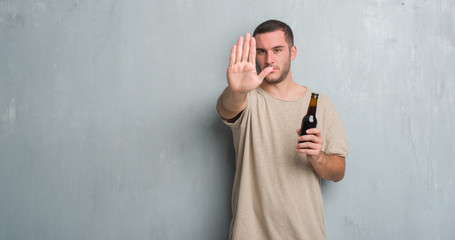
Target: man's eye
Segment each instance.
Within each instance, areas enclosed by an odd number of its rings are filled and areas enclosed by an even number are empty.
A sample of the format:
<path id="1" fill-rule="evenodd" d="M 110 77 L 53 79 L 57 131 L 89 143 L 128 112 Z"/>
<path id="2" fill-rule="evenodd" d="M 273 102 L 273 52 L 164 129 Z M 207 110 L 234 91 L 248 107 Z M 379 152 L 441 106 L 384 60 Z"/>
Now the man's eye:
<path id="1" fill-rule="evenodd" d="M 257 54 L 264 54 L 266 52 L 263 50 L 257 50 Z"/>
<path id="2" fill-rule="evenodd" d="M 281 49 L 274 49 L 274 52 L 277 53 L 281 52 Z"/>

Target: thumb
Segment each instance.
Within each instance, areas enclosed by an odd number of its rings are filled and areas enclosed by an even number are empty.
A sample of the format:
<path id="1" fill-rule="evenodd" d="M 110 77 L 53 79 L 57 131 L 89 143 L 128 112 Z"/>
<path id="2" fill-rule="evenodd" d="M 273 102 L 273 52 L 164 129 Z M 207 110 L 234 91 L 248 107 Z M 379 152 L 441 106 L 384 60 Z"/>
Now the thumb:
<path id="1" fill-rule="evenodd" d="M 259 77 L 261 81 L 271 72 L 273 71 L 273 67 L 268 67 L 264 69 L 263 69 L 259 75 L 257 76 Z"/>

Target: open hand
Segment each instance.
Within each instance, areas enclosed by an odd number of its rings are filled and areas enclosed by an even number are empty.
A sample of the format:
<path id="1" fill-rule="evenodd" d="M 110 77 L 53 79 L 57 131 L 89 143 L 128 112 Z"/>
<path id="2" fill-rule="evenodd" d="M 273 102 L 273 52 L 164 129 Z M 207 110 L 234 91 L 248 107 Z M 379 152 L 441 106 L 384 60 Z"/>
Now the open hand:
<path id="1" fill-rule="evenodd" d="M 252 38 L 248 32 L 245 36 L 245 43 L 244 45 L 243 37 L 239 37 L 237 45 L 234 45 L 231 50 L 229 66 L 227 70 L 227 77 L 229 86 L 232 92 L 241 93 L 245 94 L 257 88 L 263 81 L 263 79 L 274 69 L 271 67 L 267 67 L 258 75 L 256 71 L 256 42 L 253 36 Z"/>

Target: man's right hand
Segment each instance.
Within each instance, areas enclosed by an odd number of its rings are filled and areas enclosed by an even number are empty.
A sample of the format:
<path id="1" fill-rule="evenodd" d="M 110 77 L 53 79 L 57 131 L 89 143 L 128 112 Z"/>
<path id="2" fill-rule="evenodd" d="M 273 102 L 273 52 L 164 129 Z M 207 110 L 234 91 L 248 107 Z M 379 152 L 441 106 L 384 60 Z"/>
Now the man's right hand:
<path id="1" fill-rule="evenodd" d="M 229 66 L 227 70 L 227 78 L 230 90 L 234 93 L 241 94 L 246 94 L 260 86 L 264 78 L 274 69 L 271 67 L 267 67 L 258 75 L 256 71 L 256 42 L 254 37 L 252 37 L 247 33 L 245 36 L 245 43 L 243 43 L 243 37 L 239 37 L 237 45 L 234 45 L 231 50 L 230 58 L 230 62 Z"/>
<path id="2" fill-rule="evenodd" d="M 274 69 L 271 67 L 267 67 L 258 75 L 256 71 L 256 45 L 255 38 L 250 37 L 250 33 L 245 35 L 245 45 L 243 42 L 243 37 L 239 37 L 238 44 L 232 47 L 230 58 L 230 63 L 227 72 L 227 78 L 229 86 L 225 90 L 220 97 L 218 103 L 218 111 L 223 118 L 229 120 L 235 119 L 236 116 L 244 110 L 247 105 L 247 93 L 255 89 L 260 86 L 264 78 Z"/>

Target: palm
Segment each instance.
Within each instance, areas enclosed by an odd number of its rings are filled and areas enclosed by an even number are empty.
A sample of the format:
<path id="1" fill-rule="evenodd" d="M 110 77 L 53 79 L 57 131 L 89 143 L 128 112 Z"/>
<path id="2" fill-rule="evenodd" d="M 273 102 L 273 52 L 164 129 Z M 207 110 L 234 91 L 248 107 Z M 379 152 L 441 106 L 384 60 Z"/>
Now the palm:
<path id="1" fill-rule="evenodd" d="M 262 82 L 264 78 L 272 69 L 267 68 L 262 71 L 259 75 L 256 72 L 255 57 L 256 59 L 256 43 L 254 38 L 250 38 L 250 34 L 245 34 L 245 46 L 243 46 L 243 39 L 244 38 L 240 37 L 237 45 L 234 45 L 231 51 L 230 62 L 227 72 L 228 84 L 232 91 L 240 93 L 247 93 L 257 88 Z"/>
<path id="2" fill-rule="evenodd" d="M 260 80 L 256 72 L 255 65 L 249 62 L 245 63 L 240 63 L 235 65 L 228 68 L 227 76 L 229 85 L 233 91 L 237 92 L 246 93 L 250 92 L 256 88 L 261 84 L 262 80 Z"/>

